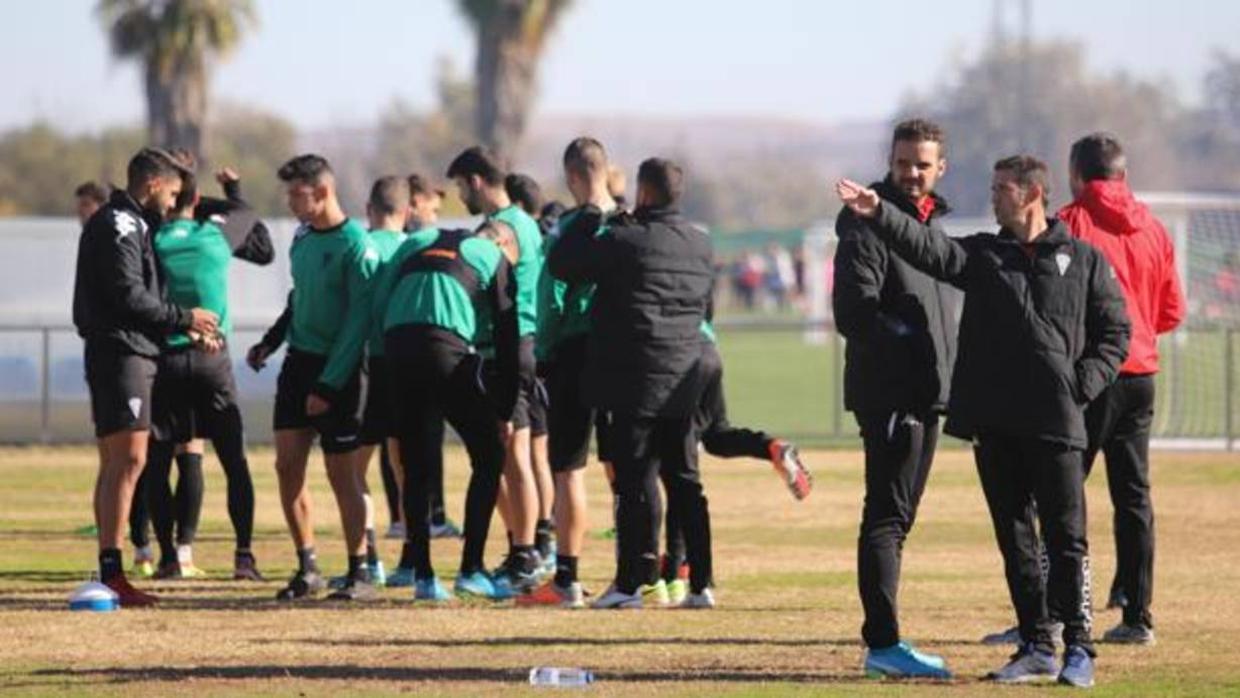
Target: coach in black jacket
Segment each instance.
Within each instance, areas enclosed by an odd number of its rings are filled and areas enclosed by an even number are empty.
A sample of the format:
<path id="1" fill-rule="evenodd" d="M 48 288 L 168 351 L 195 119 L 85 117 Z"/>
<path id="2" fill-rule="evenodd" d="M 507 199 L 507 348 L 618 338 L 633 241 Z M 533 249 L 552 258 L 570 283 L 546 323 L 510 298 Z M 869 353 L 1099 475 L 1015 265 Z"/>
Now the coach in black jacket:
<path id="1" fill-rule="evenodd" d="M 1047 673 L 1054 668 L 1048 601 L 1062 616 L 1066 649 L 1063 681 L 1075 683 L 1092 678 L 1090 623 L 1083 592 L 1087 547 L 1081 454 L 1086 442 L 1083 407 L 1113 381 L 1126 354 L 1130 330 L 1123 299 L 1112 268 L 1098 250 L 1072 237 L 1064 224 L 1045 215 L 1049 176 L 1044 163 L 1025 155 L 1000 160 L 995 167 L 991 199 L 1002 231 L 954 240 L 882 202 L 876 192 L 845 181 L 836 186 L 842 198 L 900 256 L 918 268 L 966 292 L 945 432 L 974 441 L 978 468 L 1007 572 L 1009 587 L 1019 620 L 1022 646 L 1012 663 L 992 676 L 1000 680 L 1029 680 L 1028 671 Z M 1031 509 L 1035 499 L 1050 558 L 1049 591 L 1041 583 Z"/>
<path id="2" fill-rule="evenodd" d="M 706 232 L 686 222 L 675 210 L 683 189 L 682 169 L 670 161 L 655 158 L 643 162 L 638 173 L 639 195 L 636 212 L 611 217 L 600 235 L 600 213 L 586 209 L 563 234 L 548 256 L 549 273 L 569 283 L 596 283 L 586 361 L 582 379 L 585 404 L 612 413 L 611 452 L 616 474 L 616 520 L 619 543 L 618 567 L 613 588 L 595 603 L 598 608 L 641 606 L 640 585 L 656 581 L 659 525 L 662 517 L 658 475 L 661 468 L 674 474 L 696 468 L 696 440 L 690 424 L 701 391 L 692 372 L 701 355 L 700 327 L 706 313 L 713 276 L 711 243 Z M 671 478 L 677 485 L 668 493 L 684 513 L 689 562 L 701 579 L 709 579 L 709 516 L 700 483 L 691 478 Z"/>
<path id="3" fill-rule="evenodd" d="M 150 425 L 151 389 L 164 336 L 175 331 L 189 331 L 202 335 L 214 335 L 219 320 L 210 310 L 177 308 L 164 300 L 151 237 L 174 203 L 182 185 L 183 166 L 168 152 L 147 147 L 134 156 L 128 166 L 126 189 L 114 191 L 109 201 L 86 222 L 79 244 L 73 304 L 73 320 L 84 343 L 86 375 L 101 459 L 95 494 L 95 514 L 99 535 L 100 579 L 118 593 L 121 606 L 149 605 L 156 599 L 130 587 L 121 568 L 121 538 L 136 482 L 145 465 Z"/>
<path id="4" fill-rule="evenodd" d="M 838 240 L 834 263 L 833 308 L 836 327 L 847 340 L 844 379 L 844 406 L 855 414 L 865 446 L 865 496 L 858 540 L 858 587 L 865 615 L 861 636 L 867 647 L 866 670 L 873 673 L 945 679 L 946 669 L 900 641 L 897 601 L 903 545 L 913 525 L 935 453 L 940 416 L 946 405 L 957 331 L 954 310 L 959 300 L 959 292 L 910 265 L 892 252 L 861 218 L 845 207 L 836 220 Z M 946 168 L 944 134 L 937 125 L 919 118 L 897 124 L 893 134 L 887 178 L 872 186 L 884 202 L 941 232 L 940 218 L 950 210 L 933 189 Z"/>

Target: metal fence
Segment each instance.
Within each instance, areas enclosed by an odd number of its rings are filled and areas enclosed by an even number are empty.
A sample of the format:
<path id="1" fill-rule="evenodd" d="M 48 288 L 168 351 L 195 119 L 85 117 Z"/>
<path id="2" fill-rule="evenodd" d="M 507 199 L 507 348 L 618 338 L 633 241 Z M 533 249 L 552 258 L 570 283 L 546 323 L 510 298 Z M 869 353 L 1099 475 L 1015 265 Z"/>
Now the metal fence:
<path id="1" fill-rule="evenodd" d="M 829 324 L 794 321 L 719 321 L 719 345 L 725 360 L 725 383 L 730 421 L 812 445 L 857 445 L 856 422 L 842 409 L 843 340 Z M 69 326 L 36 325 L 0 327 L 0 442 L 22 444 L 86 443 L 94 439 L 84 378 L 81 341 Z M 1180 331 L 1161 340 L 1162 370 L 1158 377 L 1154 432 L 1157 446 L 1234 449 L 1240 441 L 1240 423 L 1236 411 L 1240 375 L 1236 363 L 1236 329 L 1206 328 Z M 271 411 L 282 352 L 259 374 L 244 365 L 245 349 L 260 338 L 263 327 L 244 325 L 234 329 L 231 353 L 249 442 L 262 443 L 271 440 Z"/>

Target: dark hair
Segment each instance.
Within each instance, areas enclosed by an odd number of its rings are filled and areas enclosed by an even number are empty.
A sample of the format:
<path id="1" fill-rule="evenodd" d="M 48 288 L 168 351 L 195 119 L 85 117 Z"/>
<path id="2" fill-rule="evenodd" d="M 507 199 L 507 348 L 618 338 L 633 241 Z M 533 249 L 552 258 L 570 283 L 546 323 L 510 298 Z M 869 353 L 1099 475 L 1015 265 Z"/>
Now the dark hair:
<path id="1" fill-rule="evenodd" d="M 544 236 L 548 235 L 556 226 L 559 220 L 566 210 L 566 206 L 558 201 L 553 200 L 545 204 L 542 208 L 538 217 L 538 221 L 540 229 L 540 233 Z"/>
<path id="2" fill-rule="evenodd" d="M 424 195 L 433 193 L 442 197 L 445 191 L 437 184 L 424 174 L 415 172 L 408 175 L 406 179 L 409 189 L 411 195 Z"/>
<path id="3" fill-rule="evenodd" d="M 503 184 L 506 174 L 506 168 L 498 155 L 489 149 L 479 146 L 474 146 L 460 153 L 451 163 L 446 173 L 447 178 L 465 177 L 477 175 L 486 183 L 491 186 L 499 186 Z"/>
<path id="4" fill-rule="evenodd" d="M 375 181 L 371 188 L 368 200 L 368 205 L 375 213 L 385 216 L 393 215 L 400 209 L 408 205 L 409 196 L 409 187 L 406 180 L 397 176 L 388 175 L 381 177 Z"/>
<path id="5" fill-rule="evenodd" d="M 173 211 L 184 211 L 193 206 L 198 192 L 196 175 L 197 161 L 193 154 L 187 150 L 178 148 L 169 151 L 174 160 L 184 168 L 181 173 L 182 187 L 174 203 Z"/>
<path id="6" fill-rule="evenodd" d="M 1072 145 L 1070 153 L 1070 167 L 1084 181 L 1115 179 L 1122 177 L 1126 171 L 1126 160 L 1123 148 L 1117 137 L 1106 132 L 1096 132 L 1088 135 L 1078 140 Z"/>
<path id="7" fill-rule="evenodd" d="M 644 186 L 655 195 L 654 205 L 661 207 L 670 207 L 677 204 L 684 192 L 684 174 L 682 168 L 674 162 L 668 159 L 655 157 L 643 161 L 639 168 L 637 178 L 639 188 Z"/>
<path id="8" fill-rule="evenodd" d="M 127 166 L 127 184 L 131 188 L 151 178 L 167 178 L 183 176 L 185 169 L 170 152 L 161 148 L 147 147 L 142 149 L 132 157 Z"/>
<path id="9" fill-rule="evenodd" d="M 295 157 L 283 164 L 277 171 L 277 175 L 280 180 L 286 183 L 298 182 L 308 184 L 319 184 L 323 175 L 332 173 L 332 169 L 328 161 L 320 155 L 314 154 L 304 154 Z"/>
<path id="10" fill-rule="evenodd" d="M 88 198 L 97 203 L 102 204 L 108 199 L 108 192 L 103 186 L 92 180 L 81 183 L 74 189 L 74 196 L 81 198 Z"/>
<path id="11" fill-rule="evenodd" d="M 598 174 L 606 174 L 608 162 L 607 154 L 602 144 L 592 137 L 584 136 L 573 139 L 566 148 L 563 155 L 563 164 L 566 169 L 582 177 L 591 178 Z"/>
<path id="12" fill-rule="evenodd" d="M 1026 155 L 1015 155 L 998 160 L 994 166 L 994 171 L 1005 171 L 1013 174 L 1018 184 L 1024 187 L 1036 185 L 1042 188 L 1044 204 L 1048 199 L 1050 192 L 1050 181 L 1049 170 L 1046 164 L 1034 156 Z"/>
<path id="13" fill-rule="evenodd" d="M 510 199 L 516 203 L 530 216 L 537 216 L 543 204 L 543 198 L 540 185 L 531 177 L 524 174 L 512 173 L 507 176 L 504 181 L 505 190 Z"/>
<path id="14" fill-rule="evenodd" d="M 938 143 L 939 157 L 945 157 L 947 144 L 945 132 L 937 123 L 921 118 L 914 118 L 899 122 L 894 128 L 892 138 L 892 149 L 897 142 L 903 141 L 914 142 L 931 142 Z"/>

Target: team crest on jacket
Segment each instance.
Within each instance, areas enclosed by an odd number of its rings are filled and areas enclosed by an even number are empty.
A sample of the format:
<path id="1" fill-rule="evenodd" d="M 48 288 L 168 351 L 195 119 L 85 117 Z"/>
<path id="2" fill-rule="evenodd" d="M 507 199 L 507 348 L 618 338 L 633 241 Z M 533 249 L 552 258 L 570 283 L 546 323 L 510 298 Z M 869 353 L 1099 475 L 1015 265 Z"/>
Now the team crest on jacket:
<path id="1" fill-rule="evenodd" d="M 1063 276 L 1070 265 L 1071 261 L 1071 257 L 1067 254 L 1062 252 L 1055 255 L 1055 259 L 1060 275 Z"/>
<path id="2" fill-rule="evenodd" d="M 114 223 L 118 240 L 130 234 L 138 231 L 142 221 L 127 211 L 115 210 L 113 213 Z"/>

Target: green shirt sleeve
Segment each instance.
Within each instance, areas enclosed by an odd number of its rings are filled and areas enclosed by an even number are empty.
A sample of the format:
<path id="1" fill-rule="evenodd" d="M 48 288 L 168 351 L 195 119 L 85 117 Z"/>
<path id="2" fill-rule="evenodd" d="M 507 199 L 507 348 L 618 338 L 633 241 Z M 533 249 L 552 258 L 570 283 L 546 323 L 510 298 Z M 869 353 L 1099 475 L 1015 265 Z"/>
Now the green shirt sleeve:
<path id="1" fill-rule="evenodd" d="M 379 263 L 379 254 L 363 236 L 353 242 L 348 251 L 349 256 L 345 270 L 348 299 L 345 324 L 328 353 L 328 359 L 319 379 L 319 388 L 330 394 L 341 389 L 358 366 L 371 329 L 373 286 L 374 276 Z"/>

